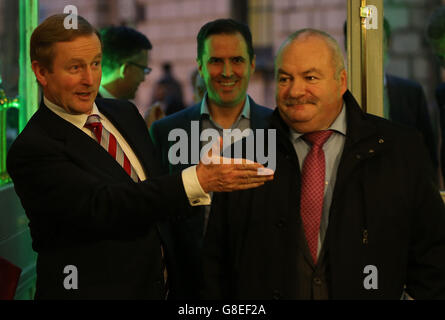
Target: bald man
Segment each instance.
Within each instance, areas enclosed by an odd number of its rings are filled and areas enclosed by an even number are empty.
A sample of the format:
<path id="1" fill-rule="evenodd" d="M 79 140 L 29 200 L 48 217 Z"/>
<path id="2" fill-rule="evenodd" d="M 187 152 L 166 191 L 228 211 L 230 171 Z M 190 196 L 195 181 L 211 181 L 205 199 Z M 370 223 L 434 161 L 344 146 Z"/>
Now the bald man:
<path id="1" fill-rule="evenodd" d="M 305 28 L 294 33 L 280 47 L 275 63 L 276 93 L 277 108 L 271 118 L 272 128 L 277 130 L 277 165 L 274 181 L 257 189 L 215 195 L 203 250 L 204 282 L 202 297 L 212 299 L 400 299 L 405 292 L 415 299 L 445 298 L 445 215 L 443 203 L 428 174 L 432 169 L 422 138 L 416 132 L 383 119 L 363 112 L 347 88 L 347 77 L 342 54 L 336 41 L 325 32 Z"/>

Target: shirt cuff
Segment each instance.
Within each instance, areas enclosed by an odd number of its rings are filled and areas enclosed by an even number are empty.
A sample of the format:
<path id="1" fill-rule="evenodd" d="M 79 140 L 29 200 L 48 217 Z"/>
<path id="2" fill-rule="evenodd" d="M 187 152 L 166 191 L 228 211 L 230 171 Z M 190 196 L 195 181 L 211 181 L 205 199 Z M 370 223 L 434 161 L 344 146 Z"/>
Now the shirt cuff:
<path id="1" fill-rule="evenodd" d="M 199 182 L 196 171 L 196 164 L 182 171 L 182 178 L 185 191 L 188 198 L 191 206 L 210 205 L 211 203 L 211 199 L 210 194 L 206 193 L 202 188 Z"/>

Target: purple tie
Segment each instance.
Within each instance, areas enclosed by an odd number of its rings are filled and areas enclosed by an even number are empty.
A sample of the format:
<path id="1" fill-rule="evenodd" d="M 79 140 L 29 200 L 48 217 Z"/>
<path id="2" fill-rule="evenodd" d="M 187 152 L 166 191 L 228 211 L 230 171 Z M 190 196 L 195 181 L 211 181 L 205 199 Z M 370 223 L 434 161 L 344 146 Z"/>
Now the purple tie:
<path id="1" fill-rule="evenodd" d="M 325 183 L 325 156 L 322 148 L 324 144 L 329 138 L 333 131 L 328 130 L 326 131 L 320 131 L 304 134 L 303 139 L 309 142 L 312 146 L 303 163 L 301 186 L 301 191 L 300 212 L 306 239 L 311 255 L 315 265 L 317 261 L 318 237 L 323 206 L 323 202 Z"/>

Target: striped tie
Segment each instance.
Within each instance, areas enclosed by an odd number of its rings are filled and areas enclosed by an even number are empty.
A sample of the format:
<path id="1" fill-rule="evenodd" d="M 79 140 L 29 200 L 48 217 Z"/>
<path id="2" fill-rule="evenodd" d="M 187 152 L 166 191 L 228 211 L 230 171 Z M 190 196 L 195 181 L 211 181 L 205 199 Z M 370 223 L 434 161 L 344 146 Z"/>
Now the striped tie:
<path id="1" fill-rule="evenodd" d="M 123 168 L 127 173 L 136 183 L 139 179 L 127 156 L 125 154 L 121 147 L 117 142 L 115 136 L 104 127 L 100 121 L 99 115 L 93 114 L 88 117 L 88 118 L 85 124 L 85 127 L 91 130 L 94 134 L 98 142 Z"/>

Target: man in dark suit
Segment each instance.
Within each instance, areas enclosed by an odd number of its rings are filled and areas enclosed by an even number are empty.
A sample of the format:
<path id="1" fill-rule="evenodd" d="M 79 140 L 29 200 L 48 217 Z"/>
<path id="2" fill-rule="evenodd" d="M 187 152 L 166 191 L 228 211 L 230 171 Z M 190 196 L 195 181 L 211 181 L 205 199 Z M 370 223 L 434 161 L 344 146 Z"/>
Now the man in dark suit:
<path id="1" fill-rule="evenodd" d="M 223 137 L 223 129 L 259 129 L 267 127 L 267 119 L 272 110 L 256 104 L 246 93 L 249 80 L 255 69 L 255 58 L 252 42 L 252 37 L 248 26 L 230 19 L 219 19 L 205 24 L 200 30 L 197 37 L 197 58 L 198 70 L 205 84 L 207 92 L 201 102 L 182 111 L 154 123 L 150 129 L 151 136 L 156 147 L 160 150 L 164 171 L 173 174 L 186 168 L 190 164 L 172 164 L 169 158 L 170 147 L 177 142 L 168 140 L 169 133 L 174 129 L 183 129 L 193 141 L 189 139 L 189 154 L 200 151 L 191 147 L 194 142 L 199 145 L 199 135 L 195 139 L 192 133 L 195 124 L 199 134 L 205 129 L 214 129 Z M 201 275 L 200 271 L 199 254 L 210 208 L 208 205 L 198 214 L 185 221 L 171 225 L 175 239 L 176 249 L 178 253 L 178 267 L 182 275 L 180 279 L 184 280 L 182 298 L 196 298 L 198 294 L 198 288 L 197 284 Z"/>
<path id="2" fill-rule="evenodd" d="M 436 8 L 428 21 L 426 28 L 426 35 L 434 54 L 437 58 L 440 67 L 445 69 L 445 6 L 441 6 Z M 441 132 L 441 165 L 442 173 L 445 182 L 445 149 L 444 145 L 445 137 L 445 82 L 441 82 L 436 89 L 435 93 L 438 107 L 439 107 Z"/>
<path id="3" fill-rule="evenodd" d="M 217 194 L 214 199 L 203 251 L 204 284 L 202 298 L 214 299 L 400 299 L 404 290 L 414 299 L 445 298 L 445 212 L 442 200 L 429 173 L 432 169 L 420 135 L 416 131 L 363 112 L 347 88 L 347 82 L 342 53 L 334 39 L 324 32 L 305 28 L 292 34 L 279 49 L 275 63 L 277 108 L 272 115 L 271 127 L 277 130 L 277 163 L 274 180 L 255 190 Z"/>
<path id="4" fill-rule="evenodd" d="M 44 98 L 39 108 L 12 146 L 8 154 L 7 166 L 16 191 L 29 218 L 34 251 L 38 251 L 36 299 L 166 299 L 170 282 L 174 283 L 174 267 L 167 240 L 159 226 L 159 222 L 192 214 L 190 205 L 199 205 L 208 200 L 210 191 L 230 190 L 260 185 L 266 180 L 257 176 L 258 164 L 208 165 L 202 163 L 171 176 L 159 177 L 161 170 L 145 124 L 134 105 L 126 101 L 110 99 L 95 99 L 101 79 L 101 44 L 99 35 L 85 19 L 77 15 L 78 25 L 77 29 L 65 29 L 64 24 L 67 14 L 50 16 L 36 28 L 32 34 L 30 50 L 33 70 L 42 89 Z"/>

